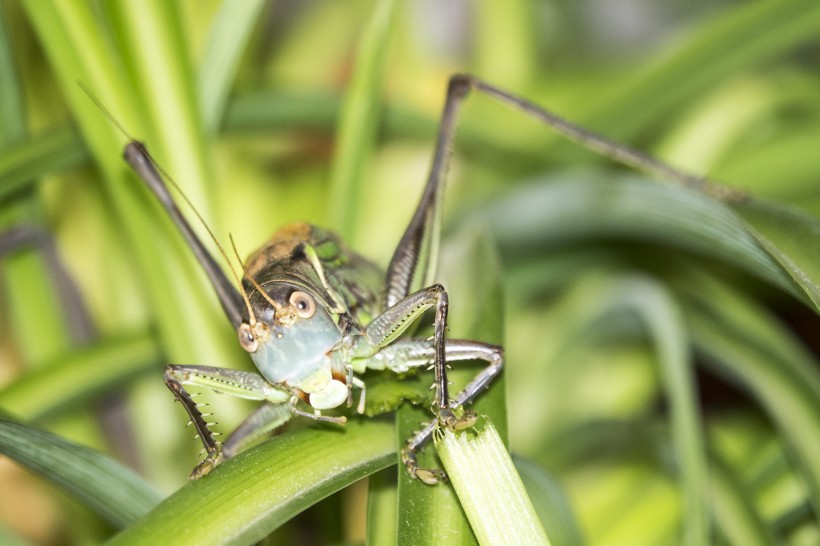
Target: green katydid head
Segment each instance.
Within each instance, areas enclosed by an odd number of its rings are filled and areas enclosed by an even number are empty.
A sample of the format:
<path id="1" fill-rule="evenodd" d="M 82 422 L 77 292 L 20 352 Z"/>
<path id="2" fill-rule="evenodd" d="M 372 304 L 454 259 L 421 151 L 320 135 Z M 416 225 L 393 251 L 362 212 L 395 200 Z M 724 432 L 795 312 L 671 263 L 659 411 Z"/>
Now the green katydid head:
<path id="1" fill-rule="evenodd" d="M 290 283 L 278 281 L 269 282 L 259 285 L 254 281 L 256 287 L 248 297 L 248 313 L 238 328 L 239 341 L 243 348 L 249 353 L 260 372 L 272 383 L 284 383 L 307 391 L 311 389 L 302 383 L 326 367 L 328 371 L 327 353 L 341 338 L 338 328 L 323 302 L 308 290 Z"/>
<path id="2" fill-rule="evenodd" d="M 289 329 L 299 326 L 300 322 L 311 320 L 318 313 L 326 313 L 317 302 L 317 298 L 311 294 L 309 289 L 281 281 L 266 282 L 261 285 L 254 280 L 248 280 L 254 287 L 247 296 L 247 309 L 238 328 L 240 344 L 249 353 L 256 352 L 260 343 L 264 343 L 271 336 L 281 339 Z"/>

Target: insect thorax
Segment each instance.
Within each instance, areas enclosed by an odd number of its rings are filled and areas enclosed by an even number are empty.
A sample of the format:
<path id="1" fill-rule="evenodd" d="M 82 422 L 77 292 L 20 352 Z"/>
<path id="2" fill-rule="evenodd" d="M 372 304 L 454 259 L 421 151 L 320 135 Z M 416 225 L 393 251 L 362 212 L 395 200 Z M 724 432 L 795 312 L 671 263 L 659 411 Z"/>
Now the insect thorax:
<path id="1" fill-rule="evenodd" d="M 245 267 L 245 277 L 254 281 L 244 280 L 243 284 L 248 294 L 252 294 L 257 290 L 255 284 L 265 289 L 275 283 L 285 283 L 311 294 L 319 305 L 339 314 L 347 313 L 358 326 L 364 326 L 383 310 L 385 272 L 372 262 L 347 248 L 336 234 L 320 227 L 297 221 L 285 226 L 273 234 L 270 240 L 248 257 Z"/>

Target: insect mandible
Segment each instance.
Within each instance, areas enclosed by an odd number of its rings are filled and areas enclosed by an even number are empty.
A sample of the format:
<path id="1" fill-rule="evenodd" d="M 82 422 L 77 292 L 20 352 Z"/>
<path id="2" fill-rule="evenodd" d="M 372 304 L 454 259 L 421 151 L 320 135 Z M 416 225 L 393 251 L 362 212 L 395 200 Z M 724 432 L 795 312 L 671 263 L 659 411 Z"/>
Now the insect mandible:
<path id="1" fill-rule="evenodd" d="M 409 475 L 431 485 L 447 478 L 442 470 L 419 468 L 416 457 L 440 425 L 454 430 L 469 427 L 476 421 L 475 413 L 460 410 L 487 388 L 503 369 L 503 348 L 479 341 L 445 338 L 449 300 L 444 286 L 432 283 L 439 237 L 444 178 L 460 105 L 471 90 L 480 91 L 543 122 L 566 137 L 624 163 L 669 179 L 701 185 L 705 182 L 582 128 L 520 98 L 470 75 L 456 75 L 450 78 L 430 173 L 420 201 L 385 271 L 346 247 L 333 232 L 303 222 L 286 225 L 246 260 L 238 288 L 230 281 L 179 211 L 145 147 L 133 140 L 127 146 L 123 156 L 154 193 L 185 238 L 208 277 L 242 346 L 250 355 L 259 373 L 207 366 L 170 365 L 165 368 L 164 382 L 186 409 L 207 454 L 189 475 L 194 479 L 204 476 L 225 458 L 233 456 L 252 441 L 282 425 L 294 415 L 344 425 L 346 417 L 322 415 L 321 411 L 353 404 L 354 390 L 358 390 L 357 413 L 364 413 L 366 387 L 360 376 L 368 369 L 388 370 L 398 373 L 434 367 L 434 418 L 413 435 L 401 453 Z M 218 442 L 186 387 L 202 387 L 263 403 L 222 443 Z M 487 365 L 454 397 L 448 392 L 447 363 L 465 360 L 483 360 Z M 433 339 L 402 337 L 410 327 L 429 309 L 435 310 Z"/>

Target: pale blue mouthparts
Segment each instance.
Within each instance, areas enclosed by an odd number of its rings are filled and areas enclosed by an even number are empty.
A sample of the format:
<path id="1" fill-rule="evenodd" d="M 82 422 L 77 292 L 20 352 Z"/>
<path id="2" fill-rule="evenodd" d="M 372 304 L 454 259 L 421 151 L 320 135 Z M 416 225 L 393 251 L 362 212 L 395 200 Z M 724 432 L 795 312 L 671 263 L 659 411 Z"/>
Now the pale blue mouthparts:
<path id="1" fill-rule="evenodd" d="M 327 353 L 340 339 L 339 329 L 327 313 L 317 310 L 316 314 L 309 319 L 299 320 L 289 327 L 277 326 L 271 329 L 270 336 L 266 343 L 261 343 L 251 356 L 256 366 L 269 381 L 275 384 L 287 383 L 294 386 L 323 368 L 330 368 L 330 358 Z"/>

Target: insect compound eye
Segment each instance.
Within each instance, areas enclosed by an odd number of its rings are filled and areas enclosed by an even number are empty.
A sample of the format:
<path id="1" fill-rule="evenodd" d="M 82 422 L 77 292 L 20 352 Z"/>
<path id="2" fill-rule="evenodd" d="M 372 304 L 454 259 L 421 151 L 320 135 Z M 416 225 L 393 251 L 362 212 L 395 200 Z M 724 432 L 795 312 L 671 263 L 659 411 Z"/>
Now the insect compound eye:
<path id="1" fill-rule="evenodd" d="M 243 349 L 250 353 L 252 353 L 256 351 L 258 347 L 258 341 L 252 330 L 250 325 L 246 323 L 242 323 L 238 329 L 239 342 Z"/>
<path id="2" fill-rule="evenodd" d="M 315 302 L 311 296 L 304 292 L 296 291 L 291 294 L 289 300 L 290 304 L 300 318 L 306 319 L 311 317 L 315 314 L 316 308 Z"/>

